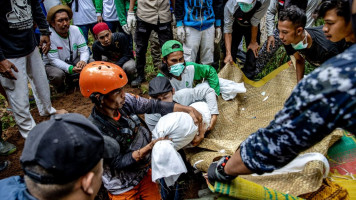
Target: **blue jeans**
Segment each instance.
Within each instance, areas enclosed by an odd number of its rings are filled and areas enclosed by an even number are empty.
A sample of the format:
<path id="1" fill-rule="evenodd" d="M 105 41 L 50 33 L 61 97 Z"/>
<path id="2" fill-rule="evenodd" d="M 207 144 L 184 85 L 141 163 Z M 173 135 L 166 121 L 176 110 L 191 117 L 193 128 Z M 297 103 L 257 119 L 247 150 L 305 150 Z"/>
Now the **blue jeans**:
<path id="1" fill-rule="evenodd" d="M 89 29 L 94 36 L 93 32 L 93 28 L 96 24 L 97 23 L 93 23 L 91 24 L 81 25 L 77 25 L 82 31 L 83 34 L 85 38 L 87 45 L 88 43 L 88 37 Z"/>
<path id="2" fill-rule="evenodd" d="M 163 178 L 158 181 L 160 181 L 161 189 L 160 194 L 161 192 L 161 198 L 164 200 L 179 200 L 184 198 L 184 193 L 183 189 L 179 183 L 179 178 L 177 181 L 173 186 L 168 187 L 165 182 Z"/>
<path id="3" fill-rule="evenodd" d="M 120 21 L 112 21 L 108 22 L 110 21 L 105 21 L 105 22 L 108 26 L 112 33 L 117 32 L 123 32 L 122 28 L 119 22 Z"/>

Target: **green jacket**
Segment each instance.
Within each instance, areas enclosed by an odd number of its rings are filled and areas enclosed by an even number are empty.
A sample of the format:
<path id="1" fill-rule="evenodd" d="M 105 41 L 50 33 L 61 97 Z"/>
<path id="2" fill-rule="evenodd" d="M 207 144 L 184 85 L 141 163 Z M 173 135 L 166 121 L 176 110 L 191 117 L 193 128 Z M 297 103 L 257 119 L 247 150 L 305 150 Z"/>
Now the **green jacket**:
<path id="1" fill-rule="evenodd" d="M 212 66 L 208 65 L 199 64 L 192 62 L 186 62 L 186 66 L 193 65 L 194 67 L 194 80 L 200 81 L 201 80 L 206 79 L 208 82 L 210 86 L 210 87 L 214 89 L 217 95 L 220 95 L 220 90 L 219 79 L 216 71 Z M 159 72 L 157 76 L 164 76 L 164 74 L 160 73 Z"/>

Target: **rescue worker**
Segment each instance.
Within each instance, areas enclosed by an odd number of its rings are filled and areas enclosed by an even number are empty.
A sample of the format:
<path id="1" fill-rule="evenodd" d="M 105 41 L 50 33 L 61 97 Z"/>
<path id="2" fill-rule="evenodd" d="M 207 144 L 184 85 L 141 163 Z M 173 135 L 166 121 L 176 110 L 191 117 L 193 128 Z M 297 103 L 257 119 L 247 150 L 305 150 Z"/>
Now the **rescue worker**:
<path id="1" fill-rule="evenodd" d="M 153 147 L 156 142 L 168 138 L 161 138 L 151 141 L 151 134 L 143 120 L 140 119 L 137 114 L 152 113 L 159 113 L 162 115 L 172 112 L 186 112 L 190 114 L 195 122 L 200 126 L 202 118 L 200 113 L 191 107 L 184 106 L 171 102 L 166 102 L 147 99 L 124 92 L 124 87 L 127 83 L 128 79 L 123 69 L 116 65 L 111 63 L 99 61 L 95 61 L 87 65 L 82 71 L 79 82 L 81 91 L 84 97 L 89 97 L 95 105 L 89 118 L 99 129 L 103 134 L 113 138 L 117 141 L 120 146 L 120 151 L 111 163 L 104 163 L 103 183 L 111 199 L 160 199 L 160 196 L 157 184 L 152 182 L 151 176 L 150 163 L 150 153 Z"/>
<path id="2" fill-rule="evenodd" d="M 296 60 L 296 74 L 298 83 L 302 79 L 304 75 L 305 65 L 305 60 L 311 64 L 317 67 L 332 57 L 335 56 L 344 51 L 345 47 L 345 41 L 343 40 L 337 43 L 332 42 L 326 38 L 322 30 L 321 26 L 319 27 L 305 28 L 306 22 L 306 16 L 304 11 L 294 5 L 280 12 L 280 17 L 278 22 L 279 36 L 288 55 L 293 55 Z"/>
<path id="3" fill-rule="evenodd" d="M 224 62 L 228 63 L 236 62 L 236 57 L 238 50 L 238 48 L 243 36 L 245 39 L 247 50 L 246 61 L 252 60 L 252 63 L 256 59 L 258 52 L 260 36 L 259 23 L 266 13 L 270 3 L 270 0 L 229 0 L 226 4 L 224 10 L 224 33 L 226 52 Z M 252 78 L 255 70 L 253 66 L 245 63 L 243 71 L 248 78 Z"/>
<path id="4" fill-rule="evenodd" d="M 321 0 L 272 0 L 266 14 L 266 27 L 268 39 L 265 42 L 261 47 L 258 54 L 258 58 L 256 60 L 256 70 L 254 75 L 260 73 L 270 60 L 275 54 L 278 49 L 283 45 L 282 41 L 279 38 L 279 32 L 275 18 L 276 18 L 276 15 L 279 16 L 280 11 L 292 5 L 294 5 L 305 11 L 307 19 L 306 28 L 314 26 L 315 19 L 313 16 L 313 14 L 321 1 Z"/>
<path id="5" fill-rule="evenodd" d="M 167 77 L 170 81 L 175 91 L 186 88 L 193 88 L 193 84 L 194 80 L 201 80 L 206 79 L 211 88 L 215 90 L 216 95 L 220 95 L 220 90 L 219 81 L 216 70 L 212 66 L 199 64 L 192 62 L 185 62 L 184 55 L 183 47 L 181 43 L 175 40 L 170 40 L 165 43 L 162 47 L 162 57 L 161 73 L 158 74 L 158 76 L 163 76 Z"/>

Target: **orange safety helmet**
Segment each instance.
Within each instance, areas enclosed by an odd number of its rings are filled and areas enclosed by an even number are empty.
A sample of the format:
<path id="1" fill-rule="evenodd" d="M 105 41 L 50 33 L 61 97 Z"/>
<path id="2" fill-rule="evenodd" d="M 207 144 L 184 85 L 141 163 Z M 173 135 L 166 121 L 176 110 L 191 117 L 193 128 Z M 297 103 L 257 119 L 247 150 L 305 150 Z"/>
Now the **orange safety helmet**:
<path id="1" fill-rule="evenodd" d="M 95 61 L 86 65 L 80 73 L 79 82 L 81 92 L 84 97 L 90 97 L 91 94 L 96 93 L 106 94 L 116 89 L 121 88 L 128 83 L 128 79 L 126 74 L 122 68 L 112 63 L 100 61 Z"/>

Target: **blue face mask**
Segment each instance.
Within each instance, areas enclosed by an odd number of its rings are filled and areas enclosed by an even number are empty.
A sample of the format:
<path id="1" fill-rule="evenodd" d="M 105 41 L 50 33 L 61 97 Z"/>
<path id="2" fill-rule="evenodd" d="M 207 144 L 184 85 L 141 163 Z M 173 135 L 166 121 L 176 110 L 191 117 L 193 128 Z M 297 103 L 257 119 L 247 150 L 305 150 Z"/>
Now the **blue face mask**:
<path id="1" fill-rule="evenodd" d="M 242 11 L 246 13 L 252 10 L 254 7 L 256 3 L 256 1 L 255 1 L 250 4 L 238 2 L 238 4 Z"/>
<path id="2" fill-rule="evenodd" d="M 292 47 L 296 50 L 301 50 L 307 48 L 308 45 L 307 40 L 307 35 L 305 32 L 305 36 L 303 40 L 296 44 L 291 44 Z M 305 41 L 305 45 L 304 43 Z"/>
<path id="3" fill-rule="evenodd" d="M 175 76 L 179 77 L 185 68 L 185 67 L 184 63 L 178 63 L 174 65 L 173 64 L 170 68 L 170 71 L 169 72 Z"/>

